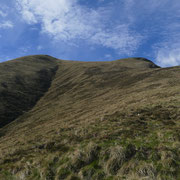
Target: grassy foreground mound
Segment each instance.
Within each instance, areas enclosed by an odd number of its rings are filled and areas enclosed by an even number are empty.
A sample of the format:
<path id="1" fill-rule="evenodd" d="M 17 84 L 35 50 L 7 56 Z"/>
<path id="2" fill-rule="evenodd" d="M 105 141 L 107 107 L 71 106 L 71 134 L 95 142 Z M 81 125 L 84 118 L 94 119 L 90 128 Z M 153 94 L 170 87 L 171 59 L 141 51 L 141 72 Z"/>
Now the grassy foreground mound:
<path id="1" fill-rule="evenodd" d="M 39 62 L 38 58 L 43 59 L 41 67 L 45 65 L 49 73 L 44 76 L 49 78 L 48 84 L 41 94 L 33 105 L 29 106 L 26 111 L 14 117 L 13 121 L 4 126 L 0 130 L 0 179 L 7 180 L 11 179 L 20 180 L 46 180 L 77 179 L 98 180 L 129 179 L 127 180 L 142 179 L 158 180 L 180 179 L 180 78 L 180 67 L 164 68 L 160 68 L 148 60 L 141 58 L 132 58 L 108 62 L 83 62 L 58 60 L 48 56 L 30 56 L 18 60 L 19 63 L 24 64 L 33 58 L 35 64 Z M 35 79 L 30 79 L 31 75 L 26 75 L 22 76 L 28 79 L 27 83 L 32 85 Z M 14 85 L 12 95 L 19 87 Z M 43 78 L 37 85 L 39 86 L 44 83 Z M 3 66 L 7 63 L 1 63 L 0 68 Z M 52 62 L 46 66 L 46 61 Z M 10 98 L 8 102 L 12 102 Z M 13 63 L 14 61 L 6 62 Z M 28 93 L 23 96 L 28 96 Z"/>

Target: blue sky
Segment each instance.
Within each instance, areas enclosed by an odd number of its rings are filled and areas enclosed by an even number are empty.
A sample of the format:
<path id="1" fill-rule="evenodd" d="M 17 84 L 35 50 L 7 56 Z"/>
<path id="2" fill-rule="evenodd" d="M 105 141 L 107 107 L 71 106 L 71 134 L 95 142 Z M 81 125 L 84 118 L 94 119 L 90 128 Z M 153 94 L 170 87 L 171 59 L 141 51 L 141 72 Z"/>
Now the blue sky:
<path id="1" fill-rule="evenodd" d="M 164 67 L 180 65 L 180 0 L 105 0 L 0 0 L 0 62 L 18 57 L 35 54 L 47 54 L 61 59 L 65 59 L 87 61 L 98 61 L 113 60 L 128 57 L 144 57 L 150 59 L 160 66 Z"/>

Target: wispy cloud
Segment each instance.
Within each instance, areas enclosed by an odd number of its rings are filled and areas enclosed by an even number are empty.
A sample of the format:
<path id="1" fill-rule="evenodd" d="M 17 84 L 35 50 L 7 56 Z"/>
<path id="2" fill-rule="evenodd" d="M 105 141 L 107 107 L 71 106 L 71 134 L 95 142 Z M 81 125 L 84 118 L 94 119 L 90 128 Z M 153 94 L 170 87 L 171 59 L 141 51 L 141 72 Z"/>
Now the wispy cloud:
<path id="1" fill-rule="evenodd" d="M 180 45 L 179 43 L 178 48 L 172 49 L 159 49 L 158 54 L 157 52 L 157 57 L 156 61 L 159 65 L 163 67 L 176 66 L 180 65 Z"/>
<path id="2" fill-rule="evenodd" d="M 7 16 L 7 14 L 1 10 L 0 11 L 0 16 L 5 17 Z"/>
<path id="3" fill-rule="evenodd" d="M 13 24 L 11 21 L 3 21 L 5 22 L 0 22 L 0 29 L 6 29 L 13 28 L 14 25 Z"/>
<path id="4" fill-rule="evenodd" d="M 79 54 L 82 54 L 82 48 L 84 52 L 84 57 L 102 59 L 107 54 L 112 54 L 112 57 L 119 58 L 126 56 L 144 56 L 153 60 L 160 66 L 166 66 L 179 65 L 180 35 L 180 5 L 179 0 L 173 0 L 173 4 L 171 0 L 137 0 L 114 0 L 110 1 L 106 0 L 91 1 L 71 0 L 15 0 L 16 4 L 16 9 L 13 10 L 14 4 L 5 3 L 7 7 L 0 6 L 0 25 L 2 37 L 6 36 L 6 29 L 14 27 L 11 35 L 11 40 L 14 36 L 13 31 L 15 35 L 14 41 L 21 41 L 23 34 L 23 38 L 29 40 L 29 44 L 35 43 L 33 47 L 37 47 L 36 51 L 31 49 L 32 53 L 36 52 L 43 52 L 52 49 L 48 52 L 54 52 L 60 56 L 59 49 L 54 50 L 55 47 L 61 46 L 62 52 L 66 52 L 68 46 L 68 52 L 65 54 L 71 54 L 70 58 L 74 58 L 78 59 Z M 50 45 L 44 46 L 44 42 Z M 23 41 L 21 46 L 25 46 Z M 2 40 L 6 41 L 6 37 Z M 30 31 L 33 29 L 37 31 Z M 29 34 L 26 33 L 27 29 Z"/>
<path id="5" fill-rule="evenodd" d="M 135 26 L 137 30 L 144 37 L 146 37 L 144 43 L 151 42 L 149 48 L 151 48 L 151 54 L 155 55 L 155 60 L 157 64 L 164 67 L 167 66 L 180 65 L 179 55 L 180 45 L 180 25 L 179 21 L 180 15 L 180 4 L 178 0 L 174 0 L 173 2 L 170 0 L 141 0 L 135 2 L 134 0 L 127 0 L 125 3 L 126 10 L 129 18 L 131 21 L 131 26 Z"/>
<path id="6" fill-rule="evenodd" d="M 94 19 L 98 18 L 98 14 L 96 14 L 93 10 L 91 11 L 87 11 L 83 8 L 77 5 L 76 1 L 72 0 L 66 1 L 68 0 L 19 0 L 18 2 L 23 18 L 29 23 L 40 23 L 42 26 L 42 30 L 47 33 L 48 33 L 53 36 L 57 37 L 61 39 L 66 40 L 78 37 L 84 38 L 83 37 L 88 35 L 89 32 L 92 32 L 92 28 L 90 25 L 90 21 L 92 21 L 92 25 L 94 24 L 95 26 L 97 20 Z M 91 18 L 88 22 L 87 19 L 89 17 Z"/>
<path id="7" fill-rule="evenodd" d="M 159 65 L 163 67 L 174 66 L 180 65 L 180 22 L 179 24 L 180 13 L 179 8 L 180 10 L 180 4 L 175 2 L 176 5 L 171 6 L 170 4 L 169 6 L 169 10 L 167 16 L 168 19 L 164 25 L 161 31 L 161 38 L 159 42 L 157 42 L 154 44 L 156 56 L 156 61 Z"/>
<path id="8" fill-rule="evenodd" d="M 8 12 L 9 8 L 5 5 L 0 3 L 0 29 L 9 29 L 14 27 L 14 25 L 11 20 L 9 20 L 7 16 L 8 16 Z"/>
<path id="9" fill-rule="evenodd" d="M 180 65 L 180 33 L 177 28 L 176 30 L 176 24 L 173 28 L 173 26 L 169 27 L 172 29 L 164 33 L 164 37 L 162 41 L 158 43 L 155 43 L 154 48 L 155 53 L 156 61 L 157 64 L 163 67 L 174 66 Z"/>
<path id="10" fill-rule="evenodd" d="M 42 32 L 47 33 L 55 39 L 57 40 L 68 41 L 72 43 L 72 41 L 76 42 L 76 39 L 86 40 L 89 43 L 95 44 L 116 50 L 119 54 L 131 54 L 138 46 L 142 38 L 138 33 L 133 31 L 129 29 L 129 25 L 125 22 L 120 23 L 120 24 L 107 27 L 108 21 L 110 17 L 107 16 L 113 11 L 111 6 L 107 7 L 100 7 L 96 9 L 92 9 L 82 5 L 78 4 L 78 1 L 74 0 L 21 0 L 17 0 L 18 6 L 24 19 L 28 23 L 40 23 L 42 28 Z"/>
<path id="11" fill-rule="evenodd" d="M 43 49 L 43 46 L 39 45 L 38 47 L 37 45 L 37 49 L 38 51 Z"/>
<path id="12" fill-rule="evenodd" d="M 140 42 L 143 38 L 142 36 L 137 33 L 133 32 L 130 32 L 128 25 L 124 24 L 125 25 L 120 25 L 115 28 L 115 29 L 107 31 L 102 31 L 98 32 L 93 36 L 92 37 L 91 41 L 98 44 L 102 45 L 108 48 L 112 48 L 116 50 L 120 54 L 132 55 L 133 53 L 138 47 L 140 43 Z"/>

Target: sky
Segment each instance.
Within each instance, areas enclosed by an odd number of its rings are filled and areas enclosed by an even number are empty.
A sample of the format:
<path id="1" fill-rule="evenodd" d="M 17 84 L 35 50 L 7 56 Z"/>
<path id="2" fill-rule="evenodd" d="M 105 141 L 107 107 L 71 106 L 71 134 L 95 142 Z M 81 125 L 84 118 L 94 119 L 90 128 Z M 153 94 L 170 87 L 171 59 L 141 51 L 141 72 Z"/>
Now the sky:
<path id="1" fill-rule="evenodd" d="M 180 0 L 93 0 L 0 0 L 0 62 L 19 57 L 28 55 L 45 54 L 53 56 L 60 59 L 70 60 L 91 61 L 107 61 L 130 57 L 144 57 L 152 61 L 162 67 L 167 67 L 180 65 Z"/>

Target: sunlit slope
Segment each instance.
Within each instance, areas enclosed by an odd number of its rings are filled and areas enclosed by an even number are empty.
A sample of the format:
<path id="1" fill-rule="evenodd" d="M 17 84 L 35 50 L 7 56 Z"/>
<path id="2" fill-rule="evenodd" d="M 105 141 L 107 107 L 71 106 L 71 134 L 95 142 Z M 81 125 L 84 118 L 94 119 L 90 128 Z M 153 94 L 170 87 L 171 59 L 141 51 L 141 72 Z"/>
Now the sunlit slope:
<path id="1" fill-rule="evenodd" d="M 93 108 L 100 105 L 97 111 L 101 109 L 105 111 L 104 106 L 109 107 L 111 103 L 113 104 L 120 103 L 112 99 L 124 95 L 129 91 L 129 93 L 132 91 L 134 86 L 138 89 L 136 86 L 138 82 L 149 77 L 154 68 L 160 69 L 151 62 L 145 59 L 127 59 L 110 62 L 88 62 L 58 61 L 60 68 L 58 69 L 56 60 L 50 57 L 44 56 L 31 56 L 0 64 L 4 70 L 4 66 L 8 68 L 8 73 L 2 73 L 2 84 L 9 84 L 6 88 L 2 86 L 2 91 L 1 95 L 3 108 L 1 108 L 2 113 L 1 117 L 2 121 L 6 124 L 33 107 L 40 97 L 46 92 L 46 94 L 33 109 L 37 113 L 25 113 L 25 116 L 36 116 L 31 118 L 36 122 L 43 118 L 48 119 L 52 116 L 57 116 L 61 113 L 65 114 L 69 111 L 73 111 L 79 109 L 78 111 L 83 111 L 83 109 L 90 112 L 88 108 Z M 108 100 L 110 104 L 105 104 L 104 97 Z M 53 81 L 51 81 L 57 69 L 58 70 Z M 29 124 L 29 119 L 25 118 L 27 122 Z M 13 64 L 11 69 L 9 64 Z M 40 112 L 36 109 L 40 108 Z M 23 115 L 20 119 L 24 119 Z M 55 118 L 53 122 L 56 123 L 55 119 Z M 6 78 L 10 78 L 7 81 Z M 65 107 L 66 111 L 63 111 Z M 59 112 L 60 108 L 62 112 Z"/>
<path id="2" fill-rule="evenodd" d="M 180 96 L 180 67 L 164 68 L 160 68 L 148 60 L 141 58 L 129 58 L 126 59 L 108 62 L 86 62 L 55 60 L 51 62 L 57 69 L 47 88 L 36 103 L 29 110 L 18 117 L 11 123 L 1 129 L 0 149 L 1 153 L 1 170 L 3 178 L 12 176 L 19 177 L 21 173 L 28 179 L 43 179 L 47 178 L 54 179 L 64 179 L 74 177 L 82 179 L 105 179 L 109 178 L 113 179 L 117 178 L 136 179 L 145 178 L 154 179 L 158 177 L 166 179 L 170 178 L 175 179 L 179 176 L 178 172 L 179 162 L 179 144 Z M 53 67 L 48 64 L 48 68 Z"/>

